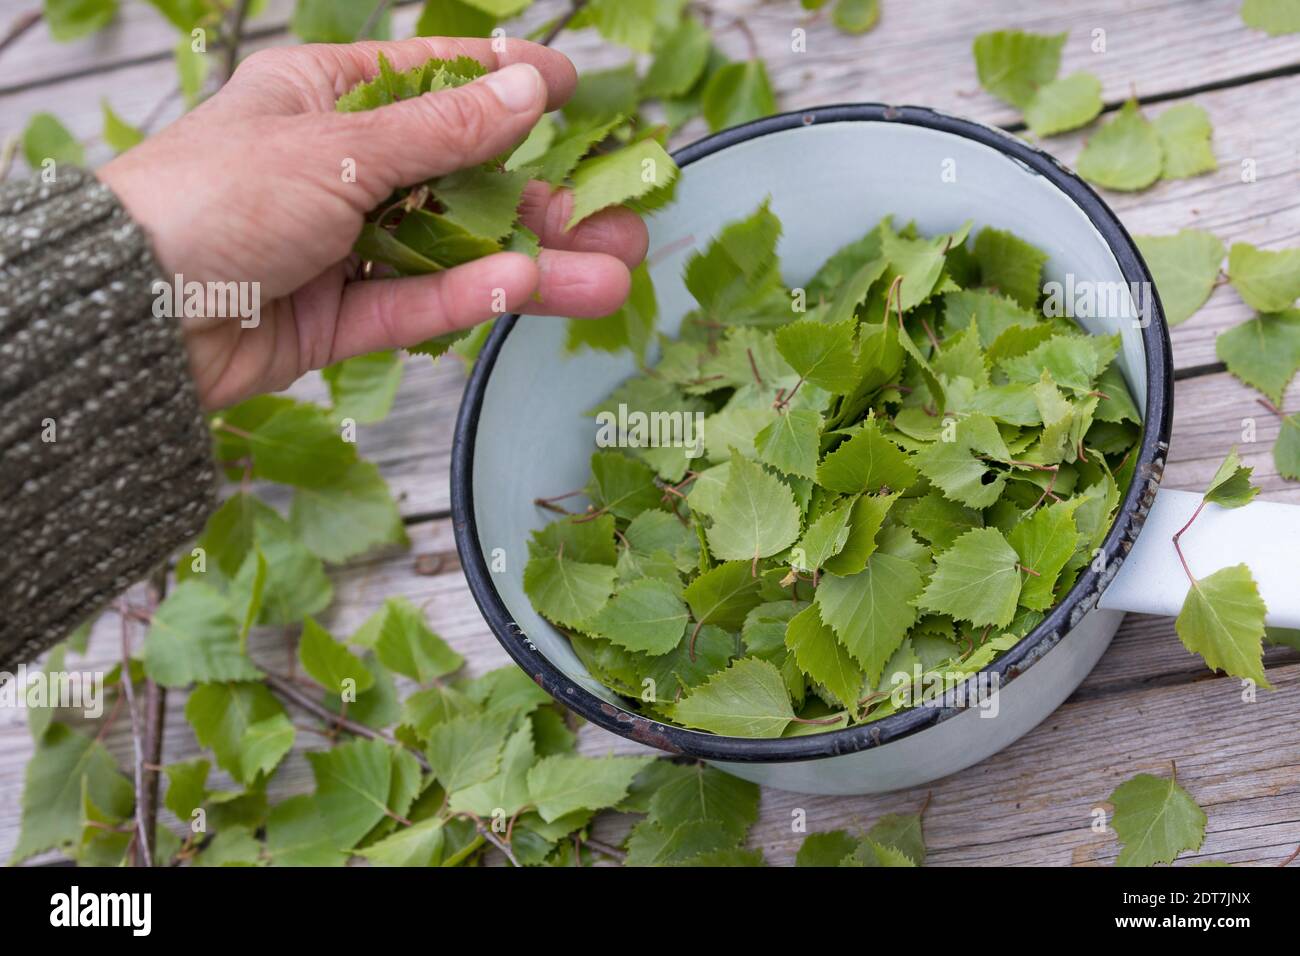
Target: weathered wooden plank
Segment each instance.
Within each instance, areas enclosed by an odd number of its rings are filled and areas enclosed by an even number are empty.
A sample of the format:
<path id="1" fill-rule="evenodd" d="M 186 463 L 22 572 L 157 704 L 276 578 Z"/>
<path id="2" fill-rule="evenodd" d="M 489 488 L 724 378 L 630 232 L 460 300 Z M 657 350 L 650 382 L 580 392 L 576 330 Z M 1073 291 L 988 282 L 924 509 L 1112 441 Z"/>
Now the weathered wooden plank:
<path id="1" fill-rule="evenodd" d="M 978 90 L 969 44 L 982 31 L 1013 27 L 1042 32 L 1071 32 L 1063 55 L 1062 71 L 1091 70 L 1101 78 L 1107 100 L 1123 98 L 1134 85 L 1143 97 L 1300 64 L 1300 38 L 1269 38 L 1241 23 L 1238 0 L 1207 0 L 1191 5 L 1174 0 L 1138 5 L 1122 0 L 1088 0 L 1063 7 L 1022 0 L 1005 0 L 997 4 L 955 4 L 945 0 L 913 0 L 884 4 L 880 25 L 866 36 L 849 36 L 834 29 L 825 13 L 810 15 L 792 0 L 712 0 L 708 4 L 723 47 L 733 56 L 748 55 L 747 39 L 736 24 L 743 20 L 781 93 L 817 95 L 800 103 L 863 100 L 918 101 L 917 92 L 931 105 L 996 122 L 1013 121 L 1014 113 Z M 0 89 L 62 79 L 169 55 L 177 37 L 173 27 L 142 0 L 126 0 L 117 22 L 96 36 L 66 44 L 55 43 L 41 24 L 13 45 L 0 63 Z M 285 28 L 293 4 L 288 0 L 269 0 L 265 13 L 249 22 L 249 31 L 282 42 L 290 38 Z M 567 8 L 566 0 L 541 0 L 512 28 L 521 35 Z M 399 0 L 394 18 L 394 36 L 409 35 L 419 10 L 417 0 Z M 586 61 L 598 43 L 589 31 L 564 37 L 559 47 Z M 796 54 L 791 45 L 791 30 L 806 30 L 806 52 Z M 1095 31 L 1104 31 L 1105 50 L 1096 50 Z M 1187 63 L 1196 63 L 1195 76 L 1189 76 Z"/>

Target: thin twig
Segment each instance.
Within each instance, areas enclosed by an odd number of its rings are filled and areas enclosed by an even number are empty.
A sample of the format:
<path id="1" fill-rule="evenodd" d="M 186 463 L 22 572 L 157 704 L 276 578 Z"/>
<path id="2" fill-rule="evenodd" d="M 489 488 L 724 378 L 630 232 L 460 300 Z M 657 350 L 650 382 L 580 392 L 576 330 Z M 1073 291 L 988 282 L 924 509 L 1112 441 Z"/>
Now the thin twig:
<path id="1" fill-rule="evenodd" d="M 151 858 L 156 851 L 156 834 L 159 785 L 166 714 L 166 689 L 158 686 L 152 679 L 146 679 L 144 742 L 143 747 L 145 759 L 144 764 L 143 787 L 137 792 L 137 802 L 142 808 L 144 820 L 146 840 Z M 152 582 L 149 597 L 151 615 L 166 592 L 166 571 L 158 571 Z"/>
<path id="2" fill-rule="evenodd" d="M 286 700 L 326 722 L 354 735 L 391 744 L 400 746 L 399 742 L 381 732 L 343 717 L 333 712 L 301 691 L 288 679 L 264 670 L 264 682 Z M 426 772 L 432 769 L 422 753 L 415 750 L 410 750 Z"/>
<path id="3" fill-rule="evenodd" d="M 610 859 L 623 863 L 627 860 L 627 856 L 626 852 L 595 839 L 587 838 L 582 841 L 583 845 L 600 854 Z"/>
<path id="4" fill-rule="evenodd" d="M 1280 867 L 1286 867 L 1300 856 L 1300 846 L 1297 846 L 1295 850 L 1284 860 L 1277 865 Z"/>
<path id="5" fill-rule="evenodd" d="M 388 9 L 391 4 L 391 0 L 382 0 L 375 7 L 365 22 L 358 36 L 358 40 L 362 40 L 371 38 L 381 19 Z"/>
<path id="6" fill-rule="evenodd" d="M 1177 555 L 1192 586 L 1196 587 L 1196 580 L 1191 571 L 1185 558 L 1180 545 L 1180 538 L 1190 527 L 1200 514 L 1205 504 L 1205 499 L 1203 498 L 1186 524 L 1173 535 L 1172 539 Z"/>
<path id="7" fill-rule="evenodd" d="M 42 10 L 38 8 L 17 15 L 12 22 L 8 30 L 0 40 L 0 54 L 43 18 Z"/>
<path id="8" fill-rule="evenodd" d="M 121 678 L 122 686 L 130 716 L 134 755 L 134 780 L 137 797 L 135 811 L 137 835 L 134 844 L 134 864 L 149 867 L 153 866 L 151 842 L 148 838 L 143 802 L 138 797 L 144 790 L 144 767 L 145 759 L 140 720 L 136 707 L 131 672 L 130 641 L 130 620 L 123 612 L 121 620 L 122 669 Z"/>
<path id="9" fill-rule="evenodd" d="M 586 5 L 587 0 L 572 0 L 572 4 L 569 10 L 557 20 L 546 33 L 539 42 L 544 46 L 550 46 L 560 34 Z"/>
<path id="10" fill-rule="evenodd" d="M 226 43 L 224 65 L 224 74 L 226 81 L 230 79 L 237 67 L 239 48 L 248 11 L 250 0 L 236 0 L 230 22 L 230 26 Z M 369 34 L 363 32 L 363 37 Z"/>

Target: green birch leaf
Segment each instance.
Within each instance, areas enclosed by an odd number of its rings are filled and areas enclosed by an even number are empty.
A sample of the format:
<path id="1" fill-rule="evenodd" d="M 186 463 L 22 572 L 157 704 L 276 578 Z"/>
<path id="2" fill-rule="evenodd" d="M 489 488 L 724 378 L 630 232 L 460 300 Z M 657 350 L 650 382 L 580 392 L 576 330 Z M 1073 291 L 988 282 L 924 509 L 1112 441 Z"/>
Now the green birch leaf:
<path id="1" fill-rule="evenodd" d="M 444 821 L 438 817 L 430 817 L 407 827 L 400 827 L 387 837 L 357 852 L 376 866 L 409 867 L 425 867 L 433 865 L 440 855 L 444 845 Z"/>
<path id="2" fill-rule="evenodd" d="M 1108 798 L 1114 809 L 1111 824 L 1123 846 L 1115 865 L 1144 867 L 1172 863 L 1181 852 L 1199 849 L 1203 841 L 1207 819 L 1203 811 L 1173 777 L 1166 779 L 1147 774 L 1138 774 L 1119 786 Z"/>
<path id="3" fill-rule="evenodd" d="M 983 526 L 983 518 L 980 512 L 948 498 L 940 491 L 932 491 L 924 497 L 916 500 L 906 512 L 904 520 L 907 526 L 913 529 L 939 551 L 948 548 L 963 532 Z"/>
<path id="4" fill-rule="evenodd" d="M 666 654 L 680 643 L 690 616 L 687 607 L 679 596 L 679 588 L 654 578 L 642 578 L 622 587 L 591 621 L 589 627 L 595 634 L 629 650 L 652 655 Z"/>
<path id="5" fill-rule="evenodd" d="M 755 560 L 777 553 L 795 542 L 800 530 L 799 511 L 789 487 L 758 465 L 734 452 L 730 462 L 729 476 L 723 501 L 711 514 L 713 523 L 707 532 L 710 549 L 715 556 L 725 560 Z"/>
<path id="6" fill-rule="evenodd" d="M 392 763 L 389 746 L 381 741 L 361 739 L 342 743 L 327 751 L 309 752 L 305 755 L 311 767 L 317 785 L 316 798 L 322 819 L 333 836 L 335 848 L 349 851 L 378 823 L 386 816 L 392 771 Z"/>
<path id="7" fill-rule="evenodd" d="M 426 0 L 414 32 L 415 36 L 452 37 L 488 37 L 498 21 L 495 16 L 481 9 L 470 0 Z"/>
<path id="8" fill-rule="evenodd" d="M 449 794 L 492 778 L 497 772 L 500 758 L 513 718 L 513 714 L 489 714 L 459 717 L 435 725 L 430 732 L 426 753 L 433 775 Z"/>
<path id="9" fill-rule="evenodd" d="M 780 673 L 771 663 L 755 658 L 744 658 L 735 661 L 725 670 L 714 673 L 705 683 L 695 688 L 672 708 L 672 717 L 683 725 L 729 736 L 771 738 L 780 736 L 794 717 L 788 693 Z"/>
<path id="10" fill-rule="evenodd" d="M 823 577 L 816 591 L 815 603 L 822 621 L 829 625 L 855 659 L 860 663 L 868 679 L 874 684 L 878 682 L 886 663 L 902 643 L 918 616 L 913 602 L 922 592 L 922 577 L 913 561 L 880 552 L 872 555 L 863 571 L 848 577 L 829 575 Z"/>
<path id="11" fill-rule="evenodd" d="M 145 642 L 145 671 L 152 680 L 165 687 L 175 688 L 198 682 L 256 680 L 261 678 L 261 673 L 241 650 L 240 627 L 228 598 L 206 583 L 189 579 L 177 585 L 167 596 L 154 614 Z"/>
<path id="12" fill-rule="evenodd" d="M 1061 79 L 1057 79 L 1040 87 L 1024 111 L 1026 123 L 1037 136 L 1046 137 L 1082 127 L 1093 121 L 1102 112 L 1101 82 L 1095 75 L 1087 72 L 1079 72 Z"/>
<path id="13" fill-rule="evenodd" d="M 113 818 L 124 819 L 131 811 L 134 801 L 134 788 L 119 772 L 115 762 L 100 742 L 76 732 L 63 723 L 53 723 L 35 746 L 34 753 L 27 765 L 23 792 L 20 831 L 10 861 L 11 866 L 41 852 L 70 845 L 80 837 L 83 788 L 94 805 Z"/>
<path id="14" fill-rule="evenodd" d="M 1075 552 L 1078 532 L 1073 519 L 1073 506 L 1068 500 L 1045 507 L 1040 507 L 1027 519 L 1017 522 L 1006 538 L 1018 555 L 1020 564 L 1034 572 L 1025 576 L 1018 600 L 1022 606 L 1036 610 L 1047 610 L 1054 602 L 1054 592 L 1061 572 Z"/>
<path id="15" fill-rule="evenodd" d="M 314 796 L 302 795 L 289 798 L 271 808 L 266 825 L 266 854 L 270 865 L 293 867 L 329 867 L 346 865 L 348 855 L 335 848 Z"/>
<path id="16" fill-rule="evenodd" d="M 261 844 L 248 826 L 237 825 L 221 830 L 215 836 L 198 855 L 192 865 L 201 867 L 252 866 L 261 866 Z"/>
<path id="17" fill-rule="evenodd" d="M 1259 315 L 1218 335 L 1215 351 L 1231 373 L 1245 383 L 1259 390 L 1278 406 L 1283 403 L 1285 392 L 1300 366 L 1300 309 L 1289 309 L 1282 312 Z"/>
<path id="18" fill-rule="evenodd" d="M 585 123 L 577 123 L 562 130 L 539 157 L 531 161 L 515 159 L 528 143 L 522 144 L 507 164 L 508 168 L 527 168 L 533 176 L 558 186 L 565 182 L 574 169 L 595 145 L 602 142 L 624 123 L 624 117 L 620 114 L 605 122 L 592 125 Z"/>
<path id="19" fill-rule="evenodd" d="M 1208 115 L 1202 107 L 1192 103 L 1185 103 L 1171 107 L 1155 118 L 1153 124 L 1160 141 L 1164 158 L 1162 179 L 1188 178 L 1215 170 L 1217 163 L 1211 146 L 1212 128 Z"/>
<path id="20" fill-rule="evenodd" d="M 1188 650 L 1201 656 L 1212 670 L 1219 670 L 1236 677 L 1252 680 L 1261 687 L 1270 688 L 1262 663 L 1264 628 L 1266 608 L 1248 567 L 1244 563 L 1224 568 L 1192 583 L 1175 623 L 1181 641 Z"/>
<path id="21" fill-rule="evenodd" d="M 194 688 L 186 702 L 185 714 L 200 745 L 213 751 L 218 765 L 238 781 L 249 785 L 257 776 L 254 772 L 245 773 L 243 745 L 247 728 L 251 725 L 283 713 L 283 708 L 266 687 L 259 683 L 205 683 Z"/>
<path id="22" fill-rule="evenodd" d="M 837 867 L 846 856 L 850 855 L 858 848 L 859 840 L 844 830 L 835 830 L 816 833 L 810 833 L 806 835 L 796 856 L 795 866 L 800 867 Z"/>
<path id="23" fill-rule="evenodd" d="M 867 838 L 879 846 L 888 848 L 906 857 L 915 866 L 924 866 L 926 855 L 922 826 L 921 814 L 887 814 L 879 819 L 867 833 Z"/>
<path id="24" fill-rule="evenodd" d="M 869 31 L 877 24 L 880 15 L 879 0 L 836 0 L 831 15 L 832 23 L 841 31 L 852 34 L 861 34 Z"/>
<path id="25" fill-rule="evenodd" d="M 290 22 L 290 30 L 305 43 L 348 43 L 365 38 L 360 35 L 363 28 L 368 22 L 381 0 L 297 0 Z M 391 14 L 384 13 L 370 38 L 375 39 L 387 39 L 390 34 Z"/>
<path id="26" fill-rule="evenodd" d="M 331 694 L 342 694 L 349 686 L 358 693 L 368 690 L 374 683 L 374 676 L 364 664 L 310 617 L 304 621 L 298 648 L 299 662 L 308 675 Z"/>
<path id="27" fill-rule="evenodd" d="M 1234 243 L 1229 252 L 1228 275 L 1234 288 L 1247 304 L 1261 313 L 1274 313 L 1289 309 L 1300 295 L 1300 248 L 1275 251 L 1262 250 L 1246 243 Z"/>
<path id="28" fill-rule="evenodd" d="M 748 612 L 760 603 L 759 580 L 753 576 L 749 561 L 734 561 L 720 564 L 700 575 L 685 588 L 683 595 L 697 622 L 701 624 L 712 624 L 727 630 L 737 630 L 742 626 Z"/>
<path id="29" fill-rule="evenodd" d="M 470 233 L 490 239 L 499 240 L 511 231 L 518 217 L 518 209 L 529 174 L 521 170 L 504 170 L 484 164 L 456 171 L 438 178 L 433 188 L 436 196 L 445 208 L 443 214 L 446 219 Z"/>
<path id="30" fill-rule="evenodd" d="M 782 327 L 776 333 L 776 347 L 792 368 L 806 381 L 834 394 L 842 394 L 852 389 L 857 382 L 858 377 L 855 359 L 855 339 L 856 321 L 848 320 L 829 325 L 814 319 L 804 319 Z"/>
<path id="31" fill-rule="evenodd" d="M 533 725 L 525 720 L 505 743 L 501 753 L 498 770 L 494 776 L 480 783 L 459 789 L 450 796 L 449 809 L 454 813 L 469 812 L 488 818 L 498 815 L 513 816 L 531 801 L 526 777 L 537 758 L 533 741 Z"/>
<path id="32" fill-rule="evenodd" d="M 728 832 L 706 821 L 692 821 L 667 825 L 647 819 L 636 824 L 628 838 L 626 866 L 675 866 L 708 852 L 724 850 L 735 843 Z"/>
<path id="33" fill-rule="evenodd" d="M 292 749 L 296 735 L 296 728 L 285 714 L 279 714 L 249 725 L 245 730 L 241 744 L 241 765 L 250 778 L 255 778 L 259 773 L 269 776 L 288 752 Z"/>
<path id="34" fill-rule="evenodd" d="M 1076 163 L 1079 174 L 1089 181 L 1106 188 L 1121 191 L 1135 191 L 1147 188 L 1161 176 L 1164 160 L 1160 138 L 1155 129 L 1141 114 L 1135 100 L 1129 100 L 1110 122 L 1089 138 Z"/>
<path id="35" fill-rule="evenodd" d="M 99 31 L 115 18 L 118 7 L 117 0 L 44 0 L 42 13 L 52 38 L 60 43 L 69 42 Z"/>
<path id="36" fill-rule="evenodd" d="M 936 557 L 936 571 L 917 604 L 923 609 L 968 621 L 977 626 L 1005 627 L 1013 619 L 1021 587 L 1021 573 L 1017 566 L 1020 557 L 999 531 L 991 527 L 966 531 L 951 547 Z"/>
<path id="37" fill-rule="evenodd" d="M 386 612 L 374 648 L 378 660 L 389 669 L 424 684 L 428 683 L 460 669 L 465 661 L 443 639 L 429 628 L 423 611 L 403 598 L 389 598 L 385 603 Z"/>
<path id="38" fill-rule="evenodd" d="M 654 758 L 650 757 L 615 757 L 593 758 L 576 755 L 556 755 L 539 760 L 527 773 L 527 784 L 530 797 L 542 819 L 549 823 L 578 810 L 598 810 L 614 806 L 624 799 L 633 780 Z"/>
<path id="39" fill-rule="evenodd" d="M 211 68 L 211 61 L 208 54 L 195 49 L 195 42 L 189 34 L 182 36 L 172 52 L 182 95 L 187 108 L 193 108 L 199 101 Z"/>
<path id="40" fill-rule="evenodd" d="M 950 500 L 978 509 L 990 506 L 1002 496 L 1006 482 L 1005 475 L 990 467 L 988 459 L 1007 460 L 1010 456 L 996 425 L 984 414 L 971 414 L 960 420 L 937 441 L 921 449 L 913 458 L 916 468 Z"/>
<path id="41" fill-rule="evenodd" d="M 1047 259 L 1047 254 L 1008 232 L 986 228 L 977 235 L 974 245 L 973 256 L 979 268 L 981 285 L 995 289 L 1014 300 L 1024 309 L 1034 309 L 1040 296 L 1042 269 Z"/>
<path id="42" fill-rule="evenodd" d="M 827 512 L 811 523 L 792 551 L 792 566 L 807 573 L 820 569 L 828 559 L 838 554 L 844 547 L 848 540 L 850 532 L 850 522 L 856 499 L 850 499 L 836 508 Z"/>
<path id="43" fill-rule="evenodd" d="M 703 90 L 702 99 L 703 114 L 712 132 L 776 113 L 776 102 L 765 65 L 760 59 L 751 61 L 727 63 L 714 72 Z"/>
<path id="44" fill-rule="evenodd" d="M 122 153 L 138 144 L 144 140 L 145 134 L 122 119 L 111 107 L 107 99 L 101 99 L 101 106 L 103 117 L 103 138 L 106 144 L 117 153 Z"/>
<path id="45" fill-rule="evenodd" d="M 836 637 L 835 632 L 821 621 L 817 605 L 813 604 L 801 611 L 790 620 L 786 631 L 785 644 L 795 658 L 800 670 L 816 683 L 823 685 L 845 709 L 857 713 L 859 695 L 863 687 L 864 677 L 862 669 Z"/>
<path id="46" fill-rule="evenodd" d="M 393 351 L 378 351 L 344 360 L 322 370 L 321 375 L 328 386 L 335 415 L 341 418 L 351 418 L 361 425 L 380 421 L 387 417 L 402 378 L 403 366 L 399 355 Z"/>
<path id="47" fill-rule="evenodd" d="M 571 560 L 558 554 L 533 554 L 525 568 L 523 583 L 525 592 L 538 612 L 552 621 L 563 626 L 578 628 L 593 617 L 605 606 L 615 585 L 616 571 L 612 566 Z"/>
<path id="48" fill-rule="evenodd" d="M 852 437 L 823 458 L 817 470 L 817 483 L 830 490 L 854 495 L 865 491 L 874 492 L 884 488 L 896 491 L 908 489 L 916 480 L 917 474 L 904 452 L 895 444 L 883 435 L 874 419 L 868 419 Z"/>
<path id="49" fill-rule="evenodd" d="M 252 477 L 298 487 L 323 487 L 339 481 L 357 459 L 355 444 L 346 440 L 329 412 L 322 407 L 277 396 L 261 396 L 222 412 L 214 421 L 214 428 L 218 431 L 224 458 L 252 457 Z"/>
<path id="50" fill-rule="evenodd" d="M 823 420 L 820 413 L 807 409 L 791 409 L 781 413 L 770 423 L 756 434 L 754 444 L 759 460 L 786 474 L 811 479 L 815 478 L 819 454 L 820 436 Z"/>
<path id="51" fill-rule="evenodd" d="M 164 806 L 186 825 L 190 824 L 193 812 L 204 805 L 208 795 L 206 784 L 211 764 L 205 758 L 166 765 L 163 770 L 168 782 L 164 798 Z"/>
<path id="52" fill-rule="evenodd" d="M 258 624 L 285 626 L 298 622 L 307 615 L 318 613 L 331 603 L 334 587 L 326 575 L 320 558 L 307 549 L 288 524 L 276 513 L 268 508 L 259 511 L 254 520 L 254 548 L 265 564 L 260 613 L 257 619 Z M 256 590 L 262 567 L 255 554 L 249 554 L 231 584 L 231 598 L 237 605 L 248 607 Z"/>
<path id="53" fill-rule="evenodd" d="M 1150 270 L 1168 322 L 1172 326 L 1185 321 L 1205 303 L 1215 286 L 1225 252 L 1223 243 L 1209 232 L 1187 228 L 1169 236 L 1134 236 L 1140 251 Z"/>
<path id="54" fill-rule="evenodd" d="M 656 484 L 654 470 L 644 463 L 617 451 L 597 451 L 591 458 L 592 478 L 586 488 L 587 495 L 598 509 L 629 520 L 643 512 L 660 506 L 663 493 Z"/>
<path id="55" fill-rule="evenodd" d="M 1288 0 L 1244 0 L 1241 10 L 1242 21 L 1249 27 L 1263 30 L 1271 36 L 1300 32 L 1300 10 Z"/>
<path id="56" fill-rule="evenodd" d="M 827 557 L 822 566 L 827 571 L 833 574 L 843 576 L 856 574 L 865 568 L 869 559 L 876 549 L 876 538 L 887 515 L 900 493 L 889 495 L 861 495 L 853 502 L 848 523 L 848 534 L 843 545 L 836 554 Z"/>
<path id="57" fill-rule="evenodd" d="M 641 95 L 646 98 L 671 98 L 686 95 L 703 74 L 708 61 L 712 44 L 710 32 L 692 16 L 687 16 L 657 44 L 654 58 L 641 86 Z"/>
<path id="58" fill-rule="evenodd" d="M 1016 30 L 1003 30 L 981 34 L 974 39 L 973 48 L 979 82 L 984 89 L 1021 110 L 1028 108 L 1040 88 L 1050 83 L 1059 72 L 1061 53 L 1068 34 L 1042 35 Z"/>
<path id="59" fill-rule="evenodd" d="M 1254 468 L 1243 465 L 1234 446 L 1217 470 L 1203 496 L 1204 501 L 1216 503 L 1227 508 L 1239 507 L 1249 503 L 1258 493 L 1260 489 L 1250 483 Z"/>
<path id="60" fill-rule="evenodd" d="M 566 229 L 571 229 L 592 214 L 602 209 L 645 197 L 658 190 L 665 189 L 675 181 L 678 172 L 676 164 L 655 139 L 645 139 L 615 151 L 583 160 L 573 172 L 574 208 Z"/>
<path id="61" fill-rule="evenodd" d="M 1280 475 L 1291 480 L 1300 480 L 1300 413 L 1284 417 L 1281 428 L 1273 449 L 1274 461 Z"/>
<path id="62" fill-rule="evenodd" d="M 336 564 L 381 547 L 403 547 L 409 544 L 404 522 L 387 483 L 376 465 L 371 461 L 357 460 L 336 484 L 323 487 L 300 487 L 295 490 L 290 511 L 289 524 L 303 544 L 315 555 Z"/>
<path id="63" fill-rule="evenodd" d="M 613 43 L 628 47 L 640 53 L 650 52 L 655 34 L 659 7 L 658 0 L 591 0 L 584 12 L 590 22 L 604 38 Z"/>
<path id="64" fill-rule="evenodd" d="M 34 170 L 39 170 L 46 160 L 52 160 L 55 164 L 84 165 L 85 161 L 84 147 L 56 117 L 49 113 L 42 112 L 32 116 L 24 130 L 22 138 L 23 153 L 28 165 Z"/>
<path id="65" fill-rule="evenodd" d="M 726 833 L 738 842 L 743 840 L 750 827 L 758 820 L 760 791 L 757 785 L 703 764 L 694 764 L 684 768 L 660 787 L 649 800 L 647 810 L 649 819 L 666 827 L 688 822 L 706 823 Z"/>

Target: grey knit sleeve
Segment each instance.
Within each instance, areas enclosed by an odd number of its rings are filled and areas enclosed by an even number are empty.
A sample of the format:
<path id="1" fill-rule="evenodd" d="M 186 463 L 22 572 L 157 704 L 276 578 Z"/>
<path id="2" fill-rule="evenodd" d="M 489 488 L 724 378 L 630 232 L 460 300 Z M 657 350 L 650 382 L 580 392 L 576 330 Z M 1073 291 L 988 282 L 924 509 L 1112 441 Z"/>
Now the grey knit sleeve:
<path id="1" fill-rule="evenodd" d="M 0 185 L 0 540 L 0 671 L 28 662 L 162 562 L 171 551 L 198 532 L 214 506 L 216 481 L 210 441 L 175 319 L 154 317 L 152 287 L 160 272 L 144 232 L 129 217 L 112 192 L 89 173 L 64 166 L 54 182 L 32 181 Z"/>

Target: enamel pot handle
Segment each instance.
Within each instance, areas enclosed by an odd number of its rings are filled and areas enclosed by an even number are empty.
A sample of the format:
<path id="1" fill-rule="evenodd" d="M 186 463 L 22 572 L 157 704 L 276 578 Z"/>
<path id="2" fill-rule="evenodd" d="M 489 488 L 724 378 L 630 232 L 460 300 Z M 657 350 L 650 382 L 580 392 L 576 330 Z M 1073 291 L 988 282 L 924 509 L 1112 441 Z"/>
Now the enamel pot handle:
<path id="1" fill-rule="evenodd" d="M 1248 565 L 1268 610 L 1266 621 L 1270 626 L 1300 628 L 1300 506 L 1258 500 L 1235 510 L 1208 503 L 1190 529 L 1179 540 L 1191 572 L 1200 579 L 1224 567 L 1241 563 Z M 1101 608 L 1176 617 L 1182 606 L 1189 584 L 1171 537 L 1188 522 L 1202 498 L 1199 494 L 1170 490 L 1160 490 L 1132 549 L 1099 601 Z"/>

